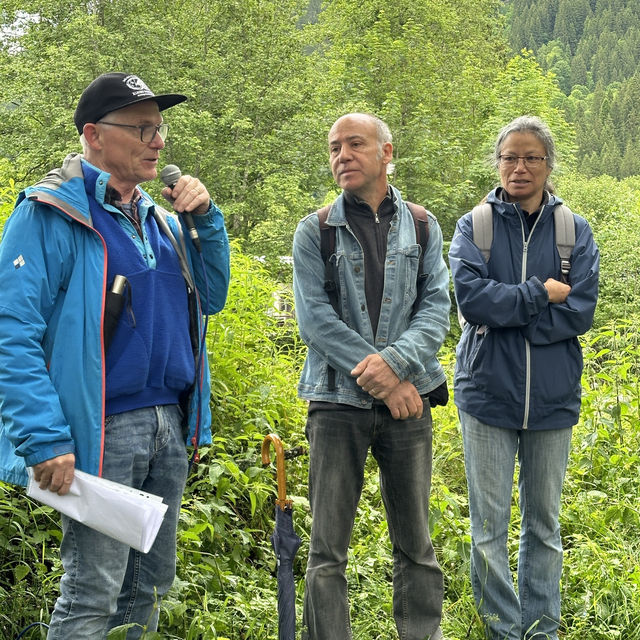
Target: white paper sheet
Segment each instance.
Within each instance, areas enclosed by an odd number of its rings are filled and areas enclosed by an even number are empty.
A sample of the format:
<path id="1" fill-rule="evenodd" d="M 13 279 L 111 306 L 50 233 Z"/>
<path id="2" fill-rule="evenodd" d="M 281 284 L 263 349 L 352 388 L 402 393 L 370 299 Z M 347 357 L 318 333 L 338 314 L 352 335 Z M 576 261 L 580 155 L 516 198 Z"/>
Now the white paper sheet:
<path id="1" fill-rule="evenodd" d="M 162 502 L 161 497 L 76 470 L 69 492 L 63 496 L 48 490 L 41 490 L 33 477 L 33 470 L 28 467 L 29 477 L 27 495 L 53 508 L 75 520 L 104 534 L 127 544 L 135 549 L 147 553 L 153 544 L 168 506 Z"/>

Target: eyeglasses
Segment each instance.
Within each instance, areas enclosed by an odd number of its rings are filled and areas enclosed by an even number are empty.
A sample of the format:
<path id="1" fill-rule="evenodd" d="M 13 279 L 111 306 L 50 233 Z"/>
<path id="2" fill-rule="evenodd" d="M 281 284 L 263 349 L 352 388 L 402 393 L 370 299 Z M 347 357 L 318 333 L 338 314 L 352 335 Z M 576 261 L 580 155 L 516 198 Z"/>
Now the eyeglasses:
<path id="1" fill-rule="evenodd" d="M 139 129 L 141 142 L 148 144 L 152 142 L 157 134 L 161 139 L 164 142 L 167 136 L 169 125 L 165 123 L 162 123 L 158 125 L 133 125 L 117 123 L 100 120 L 97 124 L 102 124 L 128 128 Z"/>
<path id="2" fill-rule="evenodd" d="M 517 165 L 519 160 L 522 159 L 526 168 L 535 168 L 540 166 L 548 157 L 546 156 L 533 156 L 535 155 L 519 156 L 507 154 L 505 155 L 499 155 L 498 159 L 500 166 L 507 168 L 513 168 Z"/>

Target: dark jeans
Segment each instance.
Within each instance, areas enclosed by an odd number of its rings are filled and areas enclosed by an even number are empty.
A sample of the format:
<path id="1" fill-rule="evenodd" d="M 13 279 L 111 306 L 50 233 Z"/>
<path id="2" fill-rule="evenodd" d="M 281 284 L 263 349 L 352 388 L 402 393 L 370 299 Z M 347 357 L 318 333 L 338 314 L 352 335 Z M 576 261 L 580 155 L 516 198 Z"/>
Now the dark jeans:
<path id="1" fill-rule="evenodd" d="M 308 417 L 306 434 L 310 445 L 309 490 L 313 519 L 306 582 L 304 621 L 307 640 L 347 640 L 351 638 L 346 573 L 348 547 L 363 484 L 365 463 L 370 447 L 379 467 L 381 493 L 385 505 L 393 554 L 393 611 L 400 640 L 439 640 L 443 593 L 443 580 L 429 535 L 428 518 L 432 460 L 432 423 L 428 405 L 421 419 L 394 420 L 385 405 L 368 410 L 323 410 L 312 412 Z"/>

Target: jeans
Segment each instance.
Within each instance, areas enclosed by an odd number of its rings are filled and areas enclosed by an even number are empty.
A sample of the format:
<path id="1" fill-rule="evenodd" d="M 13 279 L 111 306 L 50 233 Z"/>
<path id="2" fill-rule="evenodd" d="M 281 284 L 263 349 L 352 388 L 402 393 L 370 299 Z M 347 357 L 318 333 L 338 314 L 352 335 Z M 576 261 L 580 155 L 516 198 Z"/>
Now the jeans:
<path id="1" fill-rule="evenodd" d="M 428 518 L 432 460 L 432 424 L 429 408 L 427 402 L 422 419 L 394 420 L 385 406 L 376 406 L 369 410 L 321 410 L 312 412 L 308 418 L 306 432 L 310 447 L 309 482 L 310 505 L 313 517 L 307 570 L 303 621 L 306 630 L 302 637 L 311 640 L 347 640 L 351 638 L 346 573 L 348 546 L 363 485 L 365 462 L 370 448 L 379 468 L 381 494 L 385 505 L 393 556 L 393 613 L 400 640 L 439 640 L 443 595 L 443 579 L 430 538 Z"/>
<path id="2" fill-rule="evenodd" d="M 567 466 L 572 428 L 534 431 L 500 428 L 490 426 L 459 410 L 462 431 L 471 523 L 471 579 L 475 600 L 490 640 L 557 640 L 560 617 L 560 584 L 563 554 L 560 534 L 559 519 L 562 486 Z M 520 500 L 521 520 L 518 563 L 518 593 L 514 587 L 509 562 L 507 542 L 516 454 L 520 465 L 518 483 Z"/>
<path id="3" fill-rule="evenodd" d="M 153 546 L 146 555 L 63 515 L 63 539 L 61 545 L 61 556 L 64 572 L 60 585 L 60 595 L 56 602 L 51 619 L 47 640 L 103 640 L 111 628 L 128 623 L 141 625 L 129 630 L 127 639 L 140 638 L 144 625 L 149 630 L 157 630 L 159 601 L 172 585 L 176 568 L 176 537 L 178 517 L 187 474 L 188 461 L 182 431 L 182 412 L 176 405 L 167 405 L 140 409 L 108 417 L 105 426 L 103 477 L 161 496 L 169 506 Z"/>

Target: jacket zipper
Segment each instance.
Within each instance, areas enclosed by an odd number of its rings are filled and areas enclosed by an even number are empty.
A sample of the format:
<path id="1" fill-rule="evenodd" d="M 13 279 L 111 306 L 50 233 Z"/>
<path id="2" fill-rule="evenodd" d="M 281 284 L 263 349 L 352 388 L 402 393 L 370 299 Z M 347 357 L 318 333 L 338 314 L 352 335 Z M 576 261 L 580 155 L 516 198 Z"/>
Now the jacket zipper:
<path id="1" fill-rule="evenodd" d="M 528 339 L 524 337 L 525 343 L 525 365 L 526 369 L 525 376 L 525 396 L 524 413 L 522 427 L 523 430 L 528 429 L 528 421 L 530 409 L 531 379 L 531 356 L 530 343 Z M 523 249 L 521 273 L 521 283 L 526 282 L 528 248 L 532 235 L 542 215 L 542 210 L 536 219 L 527 237 L 525 237 L 525 223 L 522 212 L 516 204 L 516 210 L 520 213 L 519 217 L 520 219 L 523 245 Z"/>

